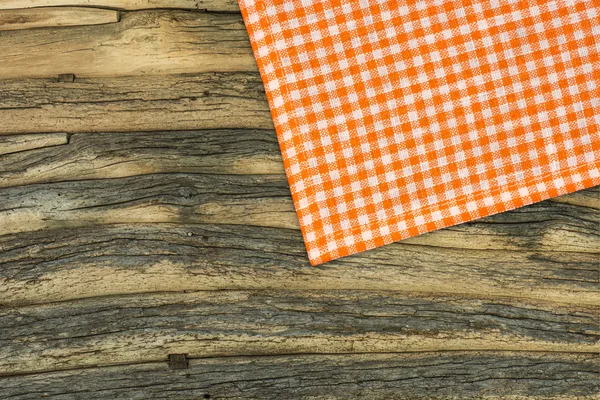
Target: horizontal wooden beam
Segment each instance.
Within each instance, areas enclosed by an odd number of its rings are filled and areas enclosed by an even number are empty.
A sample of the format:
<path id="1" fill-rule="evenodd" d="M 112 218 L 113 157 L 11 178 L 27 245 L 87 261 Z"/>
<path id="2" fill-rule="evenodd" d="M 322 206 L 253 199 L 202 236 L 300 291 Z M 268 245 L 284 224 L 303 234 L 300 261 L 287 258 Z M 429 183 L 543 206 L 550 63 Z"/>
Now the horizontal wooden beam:
<path id="1" fill-rule="evenodd" d="M 0 195 L 3 200 L 0 212 L 0 235 L 49 229 L 77 228 L 92 225 L 145 223 L 189 223 L 238 224 L 290 229 L 300 229 L 297 220 L 285 175 L 220 175 L 170 173 L 145 175 L 126 178 L 99 179 L 15 186 L 0 189 Z M 514 250 L 531 250 L 598 253 L 599 242 L 597 229 L 600 219 L 597 210 L 549 201 L 507 213 L 498 215 L 467 225 L 461 225 L 444 230 L 436 234 L 413 239 L 410 243 L 416 243 L 456 248 Z"/>
<path id="2" fill-rule="evenodd" d="M 0 38 L 0 64 L 2 68 L 2 78 L 55 77 L 60 74 L 70 73 L 80 77 L 158 74 L 195 73 L 221 71 L 257 71 L 245 26 L 240 15 L 204 13 L 174 10 L 125 12 L 119 23 L 94 26 L 73 27 L 50 30 L 29 30 L 14 32 L 5 32 Z"/>
<path id="3" fill-rule="evenodd" d="M 104 365 L 148 362 L 163 359 L 169 354 L 186 354 L 190 357 L 206 357 L 273 354 L 394 352 L 487 350 L 520 351 L 597 352 L 600 348 L 597 338 L 596 308 L 592 306 L 565 306 L 538 304 L 511 299 L 481 300 L 439 295 L 425 296 L 386 291 L 298 291 L 280 290 L 276 291 L 228 291 L 133 295 L 122 297 L 106 297 L 20 307 L 0 308 L 0 375 L 26 373 Z"/>
<path id="4" fill-rule="evenodd" d="M 472 226 L 477 229 L 486 227 L 484 221 L 466 225 L 465 232 L 456 232 L 456 242 L 463 240 L 462 248 L 440 247 L 403 241 L 315 267 L 309 264 L 300 232 L 296 230 L 240 225 L 208 224 L 188 224 L 181 220 L 177 223 L 89 225 L 79 228 L 46 230 L 0 236 L 0 306 L 23 305 L 90 297 L 134 293 L 198 290 L 261 289 L 329 290 L 340 289 L 383 290 L 467 296 L 480 299 L 504 297 L 530 299 L 556 304 L 597 305 L 598 254 L 583 252 L 543 251 L 530 240 L 530 251 L 518 244 L 513 250 L 483 249 L 464 250 L 482 237 L 471 233 Z M 501 230 L 503 225 L 490 220 L 487 234 L 494 235 L 495 225 Z M 537 223 L 527 222 L 525 226 L 535 229 Z M 431 233 L 430 242 L 435 243 L 435 233 Z"/>
<path id="5" fill-rule="evenodd" d="M 174 371 L 168 369 L 166 362 L 160 362 L 85 369 L 0 378 L 0 396 L 17 400 L 45 397 L 81 398 L 83 393 L 86 399 L 179 398 L 218 399 L 301 399 L 308 398 L 351 399 L 358 398 L 368 400 L 397 397 L 400 392 L 403 398 L 417 399 L 448 398 L 473 399 L 533 399 L 552 398 L 585 400 L 596 398 L 598 391 L 598 355 L 588 354 L 509 353 L 495 352 L 437 352 L 432 353 L 392 354 L 296 355 L 253 357 L 231 357 L 190 360 L 189 369 Z"/>
<path id="6" fill-rule="evenodd" d="M 249 128 L 274 129 L 260 74 L 255 73 L 209 73 L 192 75 L 138 76 L 107 78 L 83 78 L 75 75 L 74 82 L 59 82 L 56 76 L 45 79 L 32 79 L 0 80 L 0 134 L 47 132 L 115 132 L 237 128 Z"/>
<path id="7" fill-rule="evenodd" d="M 20 186 L 38 183 L 127 177 L 160 173 L 229 174 L 271 174 L 284 175 L 284 169 L 275 132 L 270 130 L 237 129 L 170 132 L 166 131 L 160 132 L 71 134 L 68 146 L 57 147 L 5 155 L 0 160 L 0 187 Z"/>
<path id="8" fill-rule="evenodd" d="M 24 135 L 4 136 L 0 136 L 0 155 L 22 152 L 35 149 L 39 149 L 48 147 L 64 145 L 68 144 L 69 141 L 67 133 L 57 133 L 53 134 L 40 134 Z"/>
<path id="9" fill-rule="evenodd" d="M 0 10 L 0 31 L 29 29 L 34 28 L 57 27 L 73 26 L 96 25 L 119 22 L 119 12 L 114 10 L 109 10 L 92 8 L 70 7 L 54 7 L 52 8 L 39 8 L 8 10 Z"/>
<path id="10" fill-rule="evenodd" d="M 125 10 L 162 9 L 182 9 L 199 10 L 216 11 L 239 12 L 239 8 L 237 0 L 0 0 L 0 9 L 13 9 L 39 7 L 59 6 L 98 7 Z"/>

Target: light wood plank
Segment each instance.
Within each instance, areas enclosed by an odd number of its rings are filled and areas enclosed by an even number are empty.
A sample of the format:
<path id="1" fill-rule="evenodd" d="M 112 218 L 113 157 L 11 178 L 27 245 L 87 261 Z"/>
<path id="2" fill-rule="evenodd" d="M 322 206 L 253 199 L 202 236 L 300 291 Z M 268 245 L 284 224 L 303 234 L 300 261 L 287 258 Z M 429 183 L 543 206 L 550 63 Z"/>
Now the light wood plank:
<path id="1" fill-rule="evenodd" d="M 144 76 L 88 79 L 77 76 L 72 83 L 58 82 L 56 77 L 45 79 L 32 79 L 0 80 L 0 134 L 47 132 L 108 132 L 178 130 L 227 128 L 249 128 L 274 129 L 260 74 L 255 73 L 210 73 L 191 75 Z"/>
<path id="2" fill-rule="evenodd" d="M 0 136 L 0 155 L 22 152 L 35 149 L 39 149 L 48 147 L 64 145 L 68 144 L 69 140 L 67 133 L 56 133 L 54 134 L 38 134 L 26 135 L 4 136 Z M 0 166 L 3 160 L 0 157 Z"/>
<path id="3" fill-rule="evenodd" d="M 160 291 L 255 289 L 329 290 L 338 289 L 390 290 L 406 292 L 457 295 L 483 299 L 502 297 L 534 299 L 552 304 L 598 305 L 598 254 L 582 252 L 543 251 L 527 242 L 510 250 L 449 248 L 415 244 L 407 240 L 314 267 L 309 264 L 300 232 L 295 230 L 238 225 L 207 224 L 187 225 L 183 219 L 176 224 L 93 225 L 73 229 L 59 229 L 0 236 L 0 305 L 22 305 L 89 297 Z M 463 238 L 463 246 L 471 246 L 479 237 L 470 234 L 457 235 L 457 242 Z M 476 222 L 474 226 L 484 226 L 485 222 Z M 435 243 L 435 233 L 431 233 L 431 241 Z M 525 226 L 535 226 L 530 221 Z"/>
<path id="4" fill-rule="evenodd" d="M 0 9 L 13 9 L 35 7 L 64 6 L 79 6 L 112 8 L 126 10 L 161 9 L 183 9 L 232 12 L 239 12 L 239 8 L 237 0 L 0 0 Z"/>
<path id="5" fill-rule="evenodd" d="M 256 66 L 245 27 L 241 15 L 204 13 L 174 10 L 125 12 L 119 23 L 95 26 L 73 27 L 50 30 L 30 30 L 4 33 L 0 38 L 0 64 L 2 68 L 2 78 L 54 77 L 60 74 L 71 73 L 81 77 L 192 73 L 223 71 L 256 71 Z"/>
<path id="6" fill-rule="evenodd" d="M 228 291 L 134 295 L 123 297 L 109 297 L 0 309 L 0 374 L 14 374 L 105 365 L 157 361 L 170 354 L 187 354 L 192 357 L 317 353 L 355 353 L 486 350 L 519 351 L 594 352 L 600 351 L 595 307 L 547 305 L 508 299 L 478 300 L 440 295 L 424 296 L 386 291 L 292 291 Z"/>
<path id="7" fill-rule="evenodd" d="M 43 8 L 8 10 L 4 10 L 0 11 L 0 31 L 29 29 L 34 28 L 96 25 L 114 23 L 119 22 L 119 12 L 114 10 L 74 7 L 58 7 L 54 8 Z"/>
<path id="8" fill-rule="evenodd" d="M 535 399 L 593 399 L 598 397 L 598 356 L 593 354 L 506 353 L 499 352 L 439 352 L 435 353 L 391 354 L 297 355 L 255 357 L 231 357 L 190 360 L 189 370 L 170 371 L 165 362 L 97 368 L 0 378 L 0 396 L 18 400 L 45 397 L 62 400 L 93 399 L 120 399 L 133 400 L 186 398 L 201 399 L 321 399 L 333 400 L 360 399 L 368 400 L 385 399 L 492 399 L 496 400 Z"/>

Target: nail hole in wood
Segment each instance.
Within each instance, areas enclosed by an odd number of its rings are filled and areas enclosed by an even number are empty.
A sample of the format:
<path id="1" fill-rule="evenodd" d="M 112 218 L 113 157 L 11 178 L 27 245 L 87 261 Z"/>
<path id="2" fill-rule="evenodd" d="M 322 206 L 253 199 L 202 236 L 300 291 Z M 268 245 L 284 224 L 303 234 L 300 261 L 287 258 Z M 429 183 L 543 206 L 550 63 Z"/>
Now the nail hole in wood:
<path id="1" fill-rule="evenodd" d="M 169 357 L 169 365 L 170 369 L 175 370 L 188 369 L 189 367 L 189 361 L 187 358 L 187 354 L 170 354 Z"/>
<path id="2" fill-rule="evenodd" d="M 76 78 L 74 74 L 61 74 L 59 75 L 58 76 L 58 82 L 72 83 L 75 79 Z"/>

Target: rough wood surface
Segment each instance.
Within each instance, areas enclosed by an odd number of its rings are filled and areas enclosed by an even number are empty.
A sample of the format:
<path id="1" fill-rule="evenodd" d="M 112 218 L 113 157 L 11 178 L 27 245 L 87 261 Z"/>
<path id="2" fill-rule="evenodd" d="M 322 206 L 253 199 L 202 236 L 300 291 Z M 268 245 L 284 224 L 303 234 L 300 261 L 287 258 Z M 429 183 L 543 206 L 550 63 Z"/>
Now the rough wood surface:
<path id="1" fill-rule="evenodd" d="M 118 77 L 114 78 L 88 78 L 76 77 L 73 83 L 57 82 L 57 78 L 17 80 L 0 80 L 0 134 L 43 132 L 106 132 L 178 130 L 217 128 L 255 128 L 274 129 L 260 75 L 255 73 L 210 73 L 191 75 Z"/>
<path id="2" fill-rule="evenodd" d="M 213 11 L 239 12 L 238 0 L 0 0 L 0 9 L 13 9 L 35 7 L 62 6 L 77 6 L 100 7 L 128 10 L 159 9 L 171 8 L 176 9 L 204 10 Z"/>
<path id="3" fill-rule="evenodd" d="M 0 378 L 0 394 L 15 400 L 47 397 L 58 400 L 97 399 L 171 399 L 175 398 L 198 399 L 315 399 L 331 400 L 364 399 L 526 399 L 597 399 L 599 393 L 597 377 L 598 355 L 589 354 L 469 352 L 443 352 L 437 353 L 388 354 L 298 355 L 217 358 L 190 360 L 190 369 L 173 371 L 168 369 L 166 361 L 134 365 L 97 368 Z"/>
<path id="4" fill-rule="evenodd" d="M 1 78 L 53 77 L 65 73 L 72 73 L 80 77 L 190 73 L 234 71 L 257 71 L 256 65 L 241 15 L 225 13 L 221 14 L 171 10 L 124 12 L 119 23 L 105 25 L 5 32 L 0 37 L 0 64 L 2 68 Z M 31 48 L 37 49 L 32 53 Z"/>
<path id="5" fill-rule="evenodd" d="M 190 225 L 178 223 L 90 226 L 74 229 L 59 229 L 0 236 L 0 265 L 0 300 L 5 306 L 108 295 L 162 291 L 242 289 L 352 289 L 391 290 L 419 293 L 454 294 L 476 298 L 508 297 L 539 300 L 559 304 L 589 305 L 598 304 L 598 255 L 589 253 L 547 252 L 536 250 L 475 250 L 439 247 L 401 242 L 314 268 L 308 262 L 300 233 L 294 230 L 235 225 Z"/>
<path id="6" fill-rule="evenodd" d="M 315 267 L 309 265 L 295 216 L 265 95 L 235 0 L 0 0 L 0 11 L 1 15 L 55 12 L 48 6 L 85 13 L 85 6 L 124 17 L 113 24 L 5 31 L 0 36 L 0 321 L 0 398 L 195 398 L 450 399 L 590 399 L 599 397 L 600 186 L 421 236 Z M 189 369 L 169 370 L 168 358 L 175 353 L 191 358 Z"/>
<path id="7" fill-rule="evenodd" d="M 186 354 L 190 357 L 312 353 L 357 353 L 480 350 L 581 352 L 599 352 L 595 307 L 547 305 L 513 299 L 479 300 L 459 297 L 419 296 L 390 291 L 296 291 L 278 290 L 274 291 L 226 291 L 136 295 L 96 298 L 0 309 L 0 374 L 9 374 L 114 364 L 147 362 L 161 360 L 169 354 Z"/>
<path id="8" fill-rule="evenodd" d="M 157 132 L 80 134 L 71 134 L 68 146 L 5 155 L 0 160 L 0 187 L 19 186 L 37 183 L 127 177 L 142 175 L 164 173 L 251 174 L 285 174 L 275 132 L 270 130 L 231 130 L 211 130 L 180 132 Z"/>
<path id="9" fill-rule="evenodd" d="M 39 230 L 103 224 L 146 223 L 207 223 L 236 224 L 293 229 L 299 229 L 285 175 L 242 175 L 180 174 L 169 173 L 136 176 L 127 178 L 99 179 L 16 186 L 0 189 L 4 207 L 0 211 L 0 234 L 18 233 Z M 462 225 L 442 231 L 440 244 L 420 238 L 411 242 L 458 248 L 512 250 L 539 250 L 598 254 L 598 225 L 600 221 L 597 210 L 549 201 L 522 209 L 480 220 L 480 226 L 469 229 L 470 225 Z M 528 225 L 527 231 L 521 226 L 510 226 L 517 224 Z M 486 235 L 496 239 L 491 241 Z"/>
<path id="10" fill-rule="evenodd" d="M 58 7 L 54 8 L 43 8 L 8 10 L 4 10 L 0 11 L 0 31 L 29 29 L 32 28 L 55 27 L 70 26 L 93 25 L 115 23 L 119 21 L 119 12 L 114 10 L 109 10 L 92 8 L 72 7 Z"/>

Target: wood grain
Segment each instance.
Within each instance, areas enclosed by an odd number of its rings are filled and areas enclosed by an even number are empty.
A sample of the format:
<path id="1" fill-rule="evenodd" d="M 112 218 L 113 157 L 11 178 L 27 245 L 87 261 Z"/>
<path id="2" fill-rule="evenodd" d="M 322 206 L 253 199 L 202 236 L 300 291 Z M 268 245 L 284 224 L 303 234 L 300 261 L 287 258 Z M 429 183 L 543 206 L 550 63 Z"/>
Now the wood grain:
<path id="1" fill-rule="evenodd" d="M 431 297 L 388 291 L 308 291 L 228 291 L 134 295 L 123 297 L 106 297 L 0 309 L 0 375 L 125 363 L 139 363 L 160 360 L 170 354 L 187 354 L 192 357 L 314 353 L 355 353 L 482 350 L 525 351 L 592 352 L 600 350 L 595 307 L 546 305 L 509 299 L 483 300 L 437 295 Z"/>
<path id="2" fill-rule="evenodd" d="M 119 12 L 114 10 L 108 10 L 92 8 L 72 7 L 51 7 L 51 8 L 4 10 L 0 11 L 0 31 L 30 29 L 34 28 L 55 27 L 109 24 L 119 22 Z"/>
<path id="3" fill-rule="evenodd" d="M 432 233 L 314 267 L 309 265 L 293 207 L 267 102 L 236 0 L 0 0 L 0 39 L 0 341 L 0 398 L 115 399 L 157 398 L 422 399 L 591 399 L 600 397 L 599 370 L 600 186 Z M 168 370 L 169 354 L 188 354 L 189 369 Z"/>
<path id="4" fill-rule="evenodd" d="M 210 73 L 190 75 L 140 76 L 107 78 L 83 78 L 78 75 L 72 83 L 57 82 L 56 77 L 46 79 L 0 80 L 0 134 L 44 132 L 111 132 L 209 129 L 224 128 L 247 128 L 274 129 L 259 72 L 239 73 Z"/>
<path id="5" fill-rule="evenodd" d="M 297 220 L 285 175 L 237 175 L 181 174 L 172 173 L 145 175 L 127 178 L 100 179 L 19 186 L 0 189 L 4 207 L 0 211 L 0 234 L 5 234 L 90 225 L 136 223 L 208 223 L 237 224 L 292 229 L 300 229 Z M 600 219 L 596 210 L 573 206 L 559 202 L 546 202 L 478 221 L 480 226 L 462 225 L 438 233 L 440 243 L 420 238 L 410 242 L 457 248 L 519 250 L 535 250 L 598 253 L 599 238 L 597 229 Z"/>
<path id="6" fill-rule="evenodd" d="M 164 399 L 183 398 L 206 399 L 341 399 L 358 398 L 367 400 L 384 399 L 526 399 L 593 399 L 598 397 L 598 356 L 593 354 L 568 354 L 485 352 L 470 352 L 393 354 L 293 355 L 252 357 L 231 357 L 190 360 L 190 369 L 170 372 L 165 362 L 97 368 L 0 378 L 0 395 L 16 400 L 46 397 L 63 400 L 90 399 Z"/>
<path id="7" fill-rule="evenodd" d="M 3 67 L 1 78 L 55 77 L 60 74 L 71 73 L 81 77 L 214 72 L 233 71 L 257 71 L 256 65 L 241 15 L 225 13 L 221 14 L 171 10 L 124 12 L 119 23 L 95 26 L 72 27 L 68 28 L 6 32 L 0 37 L 0 63 Z M 35 48 L 35 53 L 29 50 Z"/>
<path id="8" fill-rule="evenodd" d="M 556 304 L 598 305 L 598 254 L 579 252 L 541 251 L 537 248 L 513 250 L 483 250 L 437 247 L 404 241 L 335 261 L 316 268 L 310 266 L 300 232 L 295 230 L 238 225 L 208 224 L 180 224 L 90 225 L 75 229 L 59 229 L 0 236 L 0 302 L 4 306 L 33 304 L 91 297 L 135 293 L 196 290 L 255 289 L 327 290 L 338 289 L 386 290 L 414 293 L 434 293 L 486 299 L 502 297 L 528 299 Z"/>
<path id="9" fill-rule="evenodd" d="M 65 133 L 56 133 L 54 134 L 39 134 L 6 136 L 0 136 L 0 156 L 13 153 L 26 152 L 24 151 L 55 146 L 66 145 L 69 141 L 68 135 Z M 2 160 L 0 157 L 0 165 L 2 165 Z"/>
<path id="10" fill-rule="evenodd" d="M 58 147 L 6 155 L 0 158 L 0 187 L 21 186 L 35 183 L 128 177 L 156 173 L 259 174 L 284 174 L 283 164 L 275 132 L 270 130 L 249 130 L 230 129 L 175 132 L 106 133 L 94 134 L 71 134 L 68 146 Z"/>
<path id="11" fill-rule="evenodd" d="M 239 12 L 239 8 L 237 0 L 0 0 L 0 9 L 13 9 L 35 7 L 64 6 L 75 6 L 100 7 L 127 10 L 162 9 L 166 9 L 170 8 L 177 9 L 203 10 L 212 11 Z"/>

